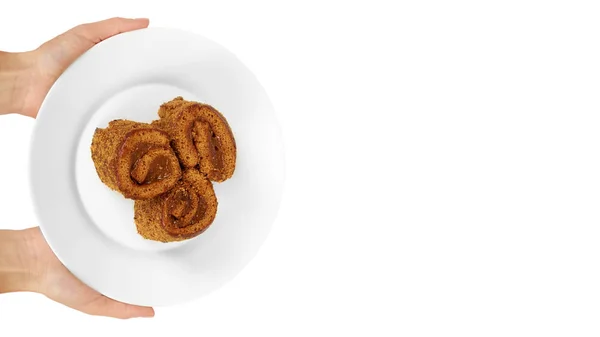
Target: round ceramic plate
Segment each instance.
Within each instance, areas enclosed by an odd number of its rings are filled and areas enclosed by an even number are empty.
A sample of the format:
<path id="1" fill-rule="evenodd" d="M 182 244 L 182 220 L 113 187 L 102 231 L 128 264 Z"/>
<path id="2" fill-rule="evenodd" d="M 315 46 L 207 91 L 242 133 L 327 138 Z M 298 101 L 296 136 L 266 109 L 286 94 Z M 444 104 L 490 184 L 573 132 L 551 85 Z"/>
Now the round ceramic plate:
<path id="1" fill-rule="evenodd" d="M 268 234 L 277 212 L 282 191 L 284 169 L 281 136 L 272 105 L 263 88 L 252 73 L 230 52 L 213 41 L 191 33 L 166 28 L 149 28 L 115 36 L 100 43 L 82 56 L 66 70 L 49 92 L 39 112 L 32 141 L 30 174 L 33 200 L 40 227 L 50 246 L 62 263 L 78 278 L 104 295 L 124 302 L 141 305 L 161 306 L 187 301 L 212 291 L 233 278 L 255 255 Z M 94 130 L 115 119 L 129 119 L 141 122 L 156 120 L 159 105 L 178 96 L 210 104 L 221 112 L 229 122 L 237 144 L 237 165 L 232 179 L 214 185 L 219 204 L 215 220 L 207 230 L 195 238 L 177 243 L 164 243 L 147 240 L 138 235 L 133 219 L 133 202 L 112 191 L 100 181 L 91 158 L 90 147 Z"/>

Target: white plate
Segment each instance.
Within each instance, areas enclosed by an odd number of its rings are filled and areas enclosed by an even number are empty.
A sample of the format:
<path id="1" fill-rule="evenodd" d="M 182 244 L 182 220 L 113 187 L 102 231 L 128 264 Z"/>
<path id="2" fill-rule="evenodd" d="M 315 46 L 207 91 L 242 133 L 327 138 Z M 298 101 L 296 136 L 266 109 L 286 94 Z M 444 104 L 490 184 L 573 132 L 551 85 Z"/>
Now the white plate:
<path id="1" fill-rule="evenodd" d="M 234 55 L 218 44 L 195 34 L 172 29 L 149 28 L 116 36 L 98 44 L 69 67 L 51 89 L 39 112 L 32 141 L 30 174 L 34 206 L 43 234 L 61 262 L 76 276 L 91 287 L 111 298 L 134 304 L 156 306 L 169 305 L 190 300 L 214 290 L 233 278 L 255 255 L 266 238 L 277 213 L 282 191 L 284 174 L 283 151 L 280 132 L 272 106 L 264 90 L 255 77 Z M 216 219 L 207 231 L 193 239 L 178 243 L 165 244 L 146 240 L 137 234 L 133 218 L 133 202 L 106 187 L 97 176 L 91 157 L 90 146 L 95 127 L 105 127 L 110 120 L 122 118 L 148 122 L 157 118 L 157 110 L 160 104 L 177 96 L 209 103 L 223 113 L 232 128 L 238 148 L 235 174 L 230 180 L 214 184 L 219 204 Z"/>

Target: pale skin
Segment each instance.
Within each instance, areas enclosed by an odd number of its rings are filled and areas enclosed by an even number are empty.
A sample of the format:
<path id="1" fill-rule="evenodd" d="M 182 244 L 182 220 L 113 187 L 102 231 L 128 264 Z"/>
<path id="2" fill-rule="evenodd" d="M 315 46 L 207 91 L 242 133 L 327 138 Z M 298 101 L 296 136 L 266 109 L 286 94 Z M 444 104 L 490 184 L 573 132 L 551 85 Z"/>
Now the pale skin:
<path id="1" fill-rule="evenodd" d="M 0 293 L 27 291 L 41 293 L 50 299 L 86 314 L 112 317 L 124 319 L 138 317 L 154 317 L 154 308 L 126 304 L 106 297 L 87 286 L 71 274 L 56 257 L 46 242 L 38 227 L 21 230 L 0 230 Z M 68 66 L 86 51 L 101 41 L 118 34 L 147 27 L 149 23 L 148 19 L 135 19 L 114 18 L 106 20 L 77 26 L 47 42 L 34 50 L 20 53 L 12 53 L 0 52 L 0 114 L 14 113 L 35 118 L 46 95 L 53 84 Z"/>

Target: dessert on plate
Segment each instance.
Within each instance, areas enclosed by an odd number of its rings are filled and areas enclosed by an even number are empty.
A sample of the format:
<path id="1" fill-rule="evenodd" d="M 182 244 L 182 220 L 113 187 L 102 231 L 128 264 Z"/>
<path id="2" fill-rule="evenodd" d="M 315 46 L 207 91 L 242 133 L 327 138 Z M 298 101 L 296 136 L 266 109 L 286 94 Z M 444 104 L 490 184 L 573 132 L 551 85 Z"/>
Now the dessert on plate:
<path id="1" fill-rule="evenodd" d="M 237 150 L 233 133 L 225 117 L 212 106 L 200 102 L 186 101 L 181 97 L 177 97 L 162 104 L 158 111 L 159 118 L 151 123 L 143 123 L 121 119 L 111 121 L 106 128 L 97 128 L 93 137 L 91 147 L 92 158 L 99 178 L 106 186 L 120 193 L 126 198 L 134 200 L 134 222 L 138 233 L 146 239 L 162 242 L 180 241 L 192 238 L 204 232 L 213 222 L 217 213 L 218 202 L 212 184 L 222 182 L 232 177 L 235 170 Z"/>

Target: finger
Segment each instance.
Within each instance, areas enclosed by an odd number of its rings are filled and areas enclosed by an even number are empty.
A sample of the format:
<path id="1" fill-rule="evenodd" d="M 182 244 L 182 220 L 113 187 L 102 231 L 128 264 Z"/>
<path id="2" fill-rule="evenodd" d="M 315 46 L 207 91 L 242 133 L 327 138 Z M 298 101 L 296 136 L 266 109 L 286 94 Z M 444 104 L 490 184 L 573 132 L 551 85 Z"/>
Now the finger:
<path id="1" fill-rule="evenodd" d="M 140 317 L 154 317 L 155 313 L 153 308 L 128 304 L 114 300 L 104 296 L 102 296 L 89 307 L 86 311 L 92 315 L 112 317 L 122 319 L 126 319 Z"/>
<path id="2" fill-rule="evenodd" d="M 106 39 L 121 33 L 127 32 L 140 29 L 147 28 L 149 24 L 149 19 L 145 18 L 135 19 L 131 19 L 116 17 L 101 21 L 90 23 L 80 25 L 72 29 L 72 32 L 77 34 L 94 43 L 98 43 Z"/>

